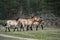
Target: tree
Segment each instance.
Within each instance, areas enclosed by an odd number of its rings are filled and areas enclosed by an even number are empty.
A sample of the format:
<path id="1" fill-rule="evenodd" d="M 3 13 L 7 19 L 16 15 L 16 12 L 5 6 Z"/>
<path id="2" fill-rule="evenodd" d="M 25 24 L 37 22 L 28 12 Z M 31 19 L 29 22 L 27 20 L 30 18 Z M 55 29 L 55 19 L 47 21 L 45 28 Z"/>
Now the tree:
<path id="1" fill-rule="evenodd" d="M 46 14 L 50 14 L 48 15 L 53 14 L 57 17 L 60 17 L 60 9 L 59 11 L 60 7 L 60 4 L 59 6 L 60 2 L 60 1 L 56 0 L 0 0 L 0 19 L 13 19 L 18 18 L 16 17 L 25 17 L 33 15 L 39 15 L 40 17 L 41 14 L 45 15 Z M 22 15 L 23 16 L 21 16 L 21 15 Z M 2 17 L 3 17 L 4 18 L 2 18 Z"/>

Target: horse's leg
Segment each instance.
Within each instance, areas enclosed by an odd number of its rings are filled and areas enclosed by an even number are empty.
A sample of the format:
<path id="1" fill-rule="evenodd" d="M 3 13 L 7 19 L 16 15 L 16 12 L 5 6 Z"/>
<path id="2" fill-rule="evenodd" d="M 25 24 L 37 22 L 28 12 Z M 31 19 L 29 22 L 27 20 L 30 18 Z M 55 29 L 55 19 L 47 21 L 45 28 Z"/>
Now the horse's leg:
<path id="1" fill-rule="evenodd" d="M 42 29 L 43 31 L 43 25 L 41 25 Z"/>
<path id="2" fill-rule="evenodd" d="M 23 31 L 25 31 L 24 28 L 24 26 L 22 27 Z"/>
<path id="3" fill-rule="evenodd" d="M 22 23 L 21 22 L 20 30 L 20 32 L 23 27 Z"/>
<path id="4" fill-rule="evenodd" d="M 25 25 L 23 25 L 22 29 L 23 27 L 23 31 L 25 31 L 24 28 Z"/>
<path id="5" fill-rule="evenodd" d="M 14 32 L 16 28 L 17 27 L 14 27 Z"/>
<path id="6" fill-rule="evenodd" d="M 7 32 L 7 28 L 6 26 L 5 32 Z"/>
<path id="7" fill-rule="evenodd" d="M 29 26 L 28 24 L 26 29 L 27 29 L 28 32 L 29 28 Z"/>
<path id="8" fill-rule="evenodd" d="M 32 24 L 30 27 L 31 32 L 33 29 L 32 28 Z"/>
<path id="9" fill-rule="evenodd" d="M 19 31 L 18 28 L 17 26 L 17 31 Z"/>
<path id="10" fill-rule="evenodd" d="M 20 26 L 20 30 L 21 32 L 21 28 Z"/>
<path id="11" fill-rule="evenodd" d="M 8 27 L 8 31 L 10 32 L 10 27 Z"/>
<path id="12" fill-rule="evenodd" d="M 7 32 L 7 24 L 5 24 L 5 32 Z"/>
<path id="13" fill-rule="evenodd" d="M 10 26 L 9 24 L 7 28 L 10 33 Z"/>
<path id="14" fill-rule="evenodd" d="M 18 32 L 18 27 L 19 26 L 15 25 L 14 32 L 16 28 Z"/>
<path id="15" fill-rule="evenodd" d="M 19 31 L 18 28 L 18 26 L 16 27 L 17 31 Z"/>
<path id="16" fill-rule="evenodd" d="M 9 25 L 7 25 L 6 28 L 5 32 L 10 31 L 9 27 L 11 26 Z"/>
<path id="17" fill-rule="evenodd" d="M 33 30 L 31 26 L 30 28 L 31 32 Z"/>
<path id="18" fill-rule="evenodd" d="M 36 27 L 36 32 L 38 29 L 38 24 Z"/>

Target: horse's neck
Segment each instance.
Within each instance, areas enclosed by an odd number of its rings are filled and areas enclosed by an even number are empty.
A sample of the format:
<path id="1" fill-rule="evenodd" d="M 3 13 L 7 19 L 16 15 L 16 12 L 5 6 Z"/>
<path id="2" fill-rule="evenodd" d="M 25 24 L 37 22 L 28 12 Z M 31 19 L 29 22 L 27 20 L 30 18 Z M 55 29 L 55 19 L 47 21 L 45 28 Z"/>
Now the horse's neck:
<path id="1" fill-rule="evenodd" d="M 20 21 L 16 20 L 17 23 L 20 23 L 18 22 Z"/>
<path id="2" fill-rule="evenodd" d="M 32 18 L 33 19 L 29 19 L 33 22 L 36 21 Z"/>

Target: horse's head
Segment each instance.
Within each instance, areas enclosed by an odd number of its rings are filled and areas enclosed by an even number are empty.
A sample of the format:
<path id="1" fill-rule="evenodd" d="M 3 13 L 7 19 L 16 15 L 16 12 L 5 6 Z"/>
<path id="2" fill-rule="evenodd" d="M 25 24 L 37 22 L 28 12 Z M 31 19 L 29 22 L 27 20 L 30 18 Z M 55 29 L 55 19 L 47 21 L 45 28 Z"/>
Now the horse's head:
<path id="1" fill-rule="evenodd" d="M 39 18 L 35 16 L 34 15 L 31 19 L 34 21 L 39 21 Z"/>
<path id="2" fill-rule="evenodd" d="M 36 17 L 36 16 L 32 18 L 34 20 L 32 21 L 38 22 L 42 22 L 43 18 L 41 17 Z"/>
<path id="3" fill-rule="evenodd" d="M 39 22 L 42 22 L 43 20 L 43 18 L 41 16 L 39 19 Z"/>

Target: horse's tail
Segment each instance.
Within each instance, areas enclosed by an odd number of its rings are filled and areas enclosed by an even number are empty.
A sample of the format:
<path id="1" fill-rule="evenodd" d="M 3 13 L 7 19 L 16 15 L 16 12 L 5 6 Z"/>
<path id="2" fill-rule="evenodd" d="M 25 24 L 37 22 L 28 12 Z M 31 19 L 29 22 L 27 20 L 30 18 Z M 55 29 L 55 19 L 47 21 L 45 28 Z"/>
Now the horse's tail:
<path id="1" fill-rule="evenodd" d="M 2 26 L 7 26 L 7 23 L 6 23 Z"/>

